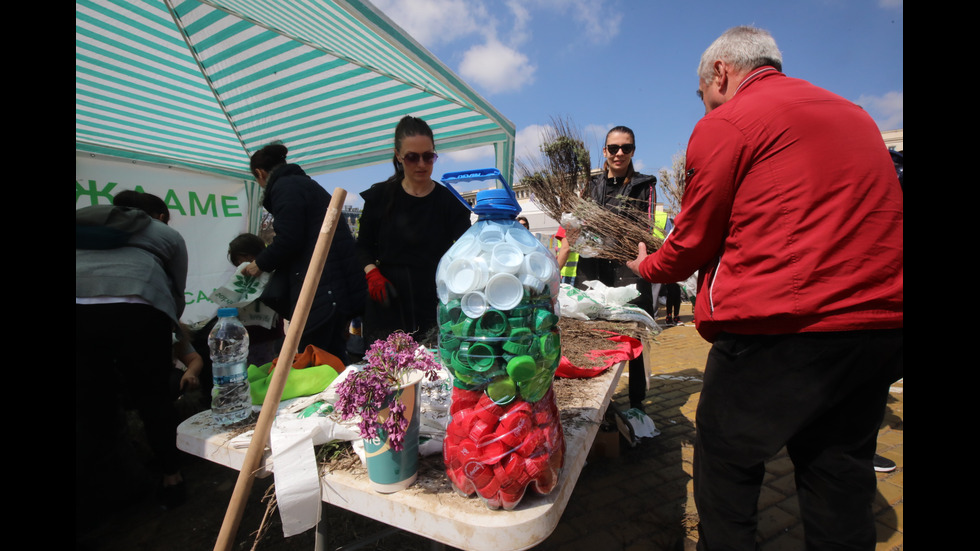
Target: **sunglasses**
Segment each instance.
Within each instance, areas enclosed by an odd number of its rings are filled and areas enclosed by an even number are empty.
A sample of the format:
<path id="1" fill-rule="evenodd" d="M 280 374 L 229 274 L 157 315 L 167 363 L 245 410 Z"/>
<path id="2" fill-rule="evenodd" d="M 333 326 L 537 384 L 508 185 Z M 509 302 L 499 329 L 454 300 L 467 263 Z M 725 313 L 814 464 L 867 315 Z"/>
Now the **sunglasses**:
<path id="1" fill-rule="evenodd" d="M 427 164 L 432 164 L 438 159 L 438 155 L 434 152 L 425 152 L 421 154 L 414 152 L 409 152 L 402 156 L 402 161 L 414 164 L 417 163 L 421 160 Z"/>
<path id="2" fill-rule="evenodd" d="M 607 144 L 605 147 L 610 155 L 615 155 L 619 153 L 620 149 L 622 149 L 623 153 L 627 155 L 632 153 L 635 149 L 635 144 L 625 144 L 621 145 L 611 144 Z"/>

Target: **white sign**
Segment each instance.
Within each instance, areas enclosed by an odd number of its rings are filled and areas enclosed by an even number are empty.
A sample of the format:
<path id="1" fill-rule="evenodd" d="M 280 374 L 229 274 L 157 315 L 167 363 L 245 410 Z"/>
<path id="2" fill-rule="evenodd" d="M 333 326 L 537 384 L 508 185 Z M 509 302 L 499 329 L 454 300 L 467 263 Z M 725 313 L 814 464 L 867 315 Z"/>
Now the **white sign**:
<path id="1" fill-rule="evenodd" d="M 223 284 L 235 270 L 227 257 L 228 243 L 239 234 L 249 231 L 249 220 L 257 220 L 258 205 L 249 205 L 249 188 L 257 195 L 255 184 L 248 181 L 165 166 L 76 152 L 76 209 L 99 204 L 111 204 L 113 196 L 123 190 L 134 190 L 158 195 L 168 205 L 171 217 L 169 225 L 181 233 L 187 245 L 189 265 L 185 292 L 186 306 L 181 322 L 191 325 L 214 316 L 217 308 L 208 298 L 215 288 Z"/>

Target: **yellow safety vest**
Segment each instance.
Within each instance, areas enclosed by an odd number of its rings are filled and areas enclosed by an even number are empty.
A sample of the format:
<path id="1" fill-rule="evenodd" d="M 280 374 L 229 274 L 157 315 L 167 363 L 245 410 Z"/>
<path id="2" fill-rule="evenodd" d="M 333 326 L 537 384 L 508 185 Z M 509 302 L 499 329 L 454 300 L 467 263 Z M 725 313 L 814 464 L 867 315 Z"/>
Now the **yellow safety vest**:
<path id="1" fill-rule="evenodd" d="M 565 263 L 560 272 L 561 277 L 575 277 L 577 274 L 577 264 L 580 256 L 578 252 L 570 251 Z M 560 241 L 558 246 L 559 250 L 564 242 Z"/>

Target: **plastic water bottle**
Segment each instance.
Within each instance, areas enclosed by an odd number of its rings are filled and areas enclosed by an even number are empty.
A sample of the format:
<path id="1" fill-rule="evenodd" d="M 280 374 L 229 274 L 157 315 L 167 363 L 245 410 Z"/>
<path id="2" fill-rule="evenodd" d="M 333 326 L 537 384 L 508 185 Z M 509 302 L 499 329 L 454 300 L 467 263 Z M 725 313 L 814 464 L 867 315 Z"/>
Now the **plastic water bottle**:
<path id="1" fill-rule="evenodd" d="M 213 418 L 220 424 L 227 425 L 247 419 L 251 413 L 251 399 L 247 371 L 247 360 L 249 349 L 249 337 L 246 329 L 237 317 L 238 313 L 237 308 L 220 308 L 217 313 L 218 320 L 208 337 L 213 374 L 212 407 Z"/>

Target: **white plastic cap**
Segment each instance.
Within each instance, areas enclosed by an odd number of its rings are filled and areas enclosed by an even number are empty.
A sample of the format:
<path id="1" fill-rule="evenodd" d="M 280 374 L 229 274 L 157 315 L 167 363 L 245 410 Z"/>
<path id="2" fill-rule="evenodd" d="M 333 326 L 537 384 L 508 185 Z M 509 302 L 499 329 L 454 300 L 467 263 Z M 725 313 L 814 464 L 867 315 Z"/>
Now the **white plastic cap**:
<path id="1" fill-rule="evenodd" d="M 500 310 L 509 310 L 517 306 L 523 298 L 523 286 L 521 282 L 515 275 L 507 273 L 500 273 L 491 276 L 487 284 L 484 292 L 489 303 L 493 308 Z"/>
<path id="2" fill-rule="evenodd" d="M 524 253 L 515 245 L 507 242 L 503 242 L 496 245 L 492 250 L 490 261 L 490 268 L 495 273 L 517 273 L 520 269 L 524 260 Z"/>

